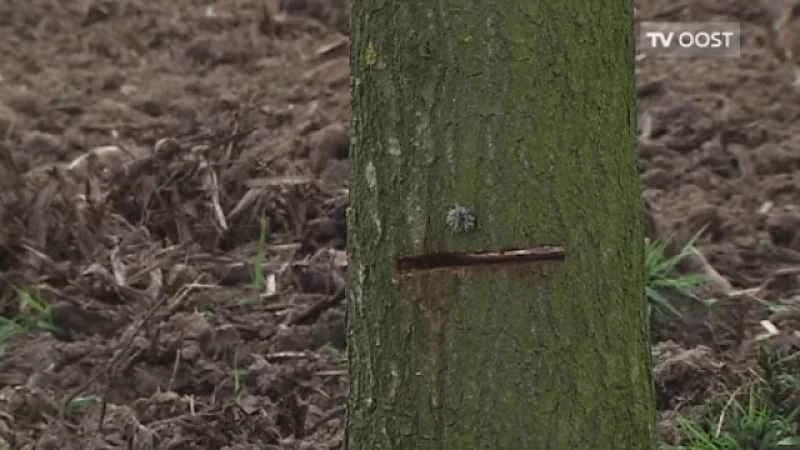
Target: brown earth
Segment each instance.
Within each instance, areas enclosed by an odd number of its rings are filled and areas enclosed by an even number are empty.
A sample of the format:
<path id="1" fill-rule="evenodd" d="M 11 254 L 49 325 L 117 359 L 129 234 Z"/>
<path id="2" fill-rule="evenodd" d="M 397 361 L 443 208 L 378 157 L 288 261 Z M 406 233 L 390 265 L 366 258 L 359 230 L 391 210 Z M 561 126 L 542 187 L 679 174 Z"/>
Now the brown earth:
<path id="1" fill-rule="evenodd" d="M 0 184 L 0 270 L 5 275 L 0 291 L 0 314 L 6 317 L 33 315 L 12 284 L 52 306 L 54 332 L 25 332 L 11 337 L 0 352 L 0 437 L 13 449 L 151 449 L 340 448 L 346 381 L 343 322 L 348 153 L 348 2 L 344 0 L 238 0 L 157 2 L 114 0 L 94 0 L 78 6 L 45 0 L 4 0 L 0 14 Z M 692 60 L 644 59 L 638 64 L 642 177 L 658 228 L 686 235 L 708 226 L 698 248 L 709 264 L 738 289 L 759 288 L 746 293 L 711 287 L 704 294 L 720 299 L 720 311 L 735 330 L 722 329 L 701 314 L 689 325 L 660 317 L 654 323 L 654 361 L 663 439 L 676 442 L 675 414 L 695 408 L 722 383 L 741 383 L 760 370 L 755 358 L 755 344 L 776 342 L 791 347 L 800 322 L 792 307 L 773 314 L 753 298 L 791 305 L 799 287 L 800 167 L 800 89 L 792 86 L 794 72 L 765 45 L 763 30 L 735 5 L 719 1 L 715 11 L 665 0 L 639 0 L 639 18 L 663 20 L 742 20 L 745 39 L 741 58 Z M 759 321 L 771 316 L 782 337 L 761 341 Z M 262 214 L 268 225 L 266 262 L 257 264 Z"/>

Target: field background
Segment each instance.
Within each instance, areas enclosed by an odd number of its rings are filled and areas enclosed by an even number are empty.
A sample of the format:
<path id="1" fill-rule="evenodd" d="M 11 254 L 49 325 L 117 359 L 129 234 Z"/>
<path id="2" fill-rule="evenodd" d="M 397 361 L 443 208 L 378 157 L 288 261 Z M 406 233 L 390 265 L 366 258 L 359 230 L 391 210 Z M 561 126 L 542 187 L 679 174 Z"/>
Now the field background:
<path id="1" fill-rule="evenodd" d="M 0 448 L 70 450 L 123 448 L 204 449 L 340 449 L 347 384 L 344 346 L 345 210 L 347 204 L 349 92 L 347 0 L 91 1 L 1 0 L 0 21 L 0 270 L 6 276 L 1 287 L 0 414 Z M 757 2 L 638 0 L 637 17 L 644 20 L 740 21 L 744 34 L 740 59 L 642 59 L 637 63 L 642 176 L 652 229 L 687 237 L 706 227 L 695 248 L 711 268 L 729 280 L 696 291 L 698 296 L 717 299 L 724 328 L 691 302 L 674 295 L 668 299 L 686 315 L 684 321 L 658 314 L 653 319 L 654 366 L 662 441 L 675 444 L 683 440 L 678 415 L 723 417 L 713 407 L 716 393 L 748 391 L 760 382 L 773 397 L 778 394 L 758 346 L 789 354 L 796 344 L 800 305 L 794 306 L 800 272 L 800 150 L 800 89 L 793 86 L 794 67 L 779 61 L 765 40 Z M 781 332 L 764 339 L 766 318 Z M 792 389 L 780 391 L 785 405 L 794 402 Z"/>

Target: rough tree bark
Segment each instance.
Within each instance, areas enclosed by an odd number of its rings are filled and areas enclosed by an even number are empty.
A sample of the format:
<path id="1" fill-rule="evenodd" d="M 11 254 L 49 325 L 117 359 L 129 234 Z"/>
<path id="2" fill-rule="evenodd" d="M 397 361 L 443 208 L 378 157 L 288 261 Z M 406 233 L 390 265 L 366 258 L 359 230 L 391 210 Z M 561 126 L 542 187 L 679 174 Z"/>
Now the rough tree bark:
<path id="1" fill-rule="evenodd" d="M 499 0 L 480 2 L 457 0 L 360 0 L 353 3 L 351 58 L 353 104 L 348 252 L 350 257 L 347 299 L 350 385 L 345 443 L 347 450 L 423 449 L 642 450 L 656 448 L 646 302 L 644 296 L 642 204 L 636 150 L 633 10 L 629 0 Z M 467 255 L 462 254 L 515 250 L 517 254 Z"/>

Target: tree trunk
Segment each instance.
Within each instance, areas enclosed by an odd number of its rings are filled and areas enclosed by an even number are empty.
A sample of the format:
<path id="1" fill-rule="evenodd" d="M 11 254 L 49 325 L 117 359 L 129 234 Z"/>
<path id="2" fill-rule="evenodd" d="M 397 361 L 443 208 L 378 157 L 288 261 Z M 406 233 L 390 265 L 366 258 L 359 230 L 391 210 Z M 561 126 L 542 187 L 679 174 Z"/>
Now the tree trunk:
<path id="1" fill-rule="evenodd" d="M 364 0 L 353 2 L 351 61 L 353 95 L 351 205 L 348 214 L 349 283 L 347 296 L 350 387 L 345 445 L 348 450 L 424 449 L 641 450 L 657 448 L 644 281 L 642 207 L 636 148 L 633 8 L 631 2 L 559 0 L 527 1 Z"/>

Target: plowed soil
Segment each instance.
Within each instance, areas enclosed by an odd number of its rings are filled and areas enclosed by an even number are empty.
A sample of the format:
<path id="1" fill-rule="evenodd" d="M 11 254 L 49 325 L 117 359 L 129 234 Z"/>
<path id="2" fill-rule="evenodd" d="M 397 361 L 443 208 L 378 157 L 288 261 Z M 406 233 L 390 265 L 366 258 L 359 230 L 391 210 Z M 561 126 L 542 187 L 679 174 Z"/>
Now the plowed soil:
<path id="1" fill-rule="evenodd" d="M 0 439 L 13 449 L 340 449 L 347 384 L 344 347 L 345 211 L 347 203 L 349 92 L 347 0 L 88 1 L 4 0 L 0 5 L 0 237 L 0 316 L 29 318 L 0 351 Z M 704 316 L 689 324 L 661 317 L 653 321 L 654 359 L 663 440 L 677 441 L 674 416 L 698 405 L 722 382 L 732 382 L 756 367 L 754 352 L 757 343 L 779 343 L 776 338 L 762 339 L 759 321 L 770 318 L 781 331 L 780 345 L 790 345 L 800 322 L 790 308 L 775 314 L 753 298 L 792 306 L 800 273 L 800 152 L 800 88 L 793 87 L 794 73 L 765 43 L 763 30 L 743 9 L 722 0 L 714 8 L 678 5 L 675 1 L 639 0 L 638 16 L 644 20 L 741 20 L 745 38 L 740 59 L 642 59 L 638 66 L 642 177 L 658 233 L 690 234 L 707 227 L 697 247 L 709 265 L 731 283 L 703 293 L 720 299 L 720 311 L 736 325 L 734 334 L 722 332 Z M 36 316 L 35 304 L 50 305 L 50 317 Z"/>

